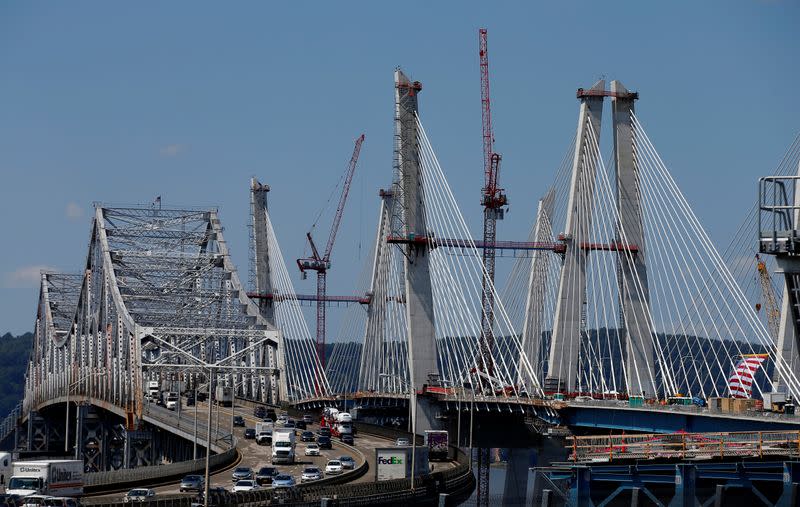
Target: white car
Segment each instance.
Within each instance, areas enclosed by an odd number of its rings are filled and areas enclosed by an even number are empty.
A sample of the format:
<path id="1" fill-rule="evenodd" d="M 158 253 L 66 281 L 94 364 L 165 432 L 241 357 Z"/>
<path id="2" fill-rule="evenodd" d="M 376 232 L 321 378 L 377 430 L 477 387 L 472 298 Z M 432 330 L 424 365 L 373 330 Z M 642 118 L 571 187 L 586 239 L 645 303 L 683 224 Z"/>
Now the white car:
<path id="1" fill-rule="evenodd" d="M 136 488 L 129 491 L 123 498 L 123 502 L 125 503 L 142 502 L 149 501 L 154 498 L 156 494 L 154 490 L 150 489 L 142 488 Z"/>
<path id="2" fill-rule="evenodd" d="M 305 452 L 305 456 L 320 456 L 320 449 L 318 444 L 316 443 L 309 443 L 306 445 Z"/>
<path id="3" fill-rule="evenodd" d="M 260 489 L 259 485 L 253 480 L 241 480 L 236 482 L 232 490 L 234 492 L 251 491 Z"/>
<path id="4" fill-rule="evenodd" d="M 288 421 L 288 417 L 286 414 L 282 414 L 280 415 L 279 415 L 276 422 L 280 425 L 286 425 L 284 424 Z"/>
<path id="5" fill-rule="evenodd" d="M 593 401 L 593 397 L 589 396 L 581 395 L 583 396 L 579 396 L 575 397 L 574 401 L 577 402 L 589 402 Z"/>
<path id="6" fill-rule="evenodd" d="M 322 473 L 320 469 L 316 467 L 307 467 L 303 470 L 301 478 L 301 482 L 313 481 L 322 479 Z"/>
<path id="7" fill-rule="evenodd" d="M 343 467 L 342 463 L 338 460 L 329 460 L 326 466 L 325 473 L 327 475 L 335 475 L 343 473 Z"/>

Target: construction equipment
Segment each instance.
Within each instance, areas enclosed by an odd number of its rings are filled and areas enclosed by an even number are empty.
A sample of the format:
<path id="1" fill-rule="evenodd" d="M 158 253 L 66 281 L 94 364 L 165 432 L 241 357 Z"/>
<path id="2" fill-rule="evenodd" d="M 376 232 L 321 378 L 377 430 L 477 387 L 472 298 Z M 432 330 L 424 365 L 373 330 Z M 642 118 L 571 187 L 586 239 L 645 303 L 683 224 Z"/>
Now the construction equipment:
<path id="1" fill-rule="evenodd" d="M 482 282 L 482 308 L 480 349 L 482 360 L 479 367 L 490 379 L 495 371 L 492 353 L 493 345 L 495 252 L 496 234 L 496 220 L 504 218 L 504 208 L 508 203 L 506 195 L 499 186 L 499 175 L 501 156 L 494 152 L 493 145 L 494 140 L 491 119 L 487 41 L 487 30 L 482 27 L 479 31 L 479 46 L 483 140 L 484 169 L 485 183 L 482 193 L 482 204 L 484 208 L 483 247 L 482 259 L 484 267 Z M 489 468 L 490 460 L 489 449 L 478 449 L 478 483 L 477 487 L 478 505 L 489 505 Z"/>
<path id="2" fill-rule="evenodd" d="M 768 330 L 773 339 L 777 342 L 780 326 L 780 311 L 775 293 L 774 288 L 769 272 L 764 262 L 757 253 L 755 258 L 762 294 L 763 302 L 763 306 L 765 310 Z M 756 311 L 760 310 L 762 305 L 756 304 Z"/>
<path id="3" fill-rule="evenodd" d="M 330 256 L 342 217 L 350 186 L 360 152 L 365 137 L 363 133 L 356 141 L 350 161 L 345 174 L 343 187 L 326 246 L 321 256 L 309 231 L 307 237 L 312 253 L 311 257 L 297 259 L 297 264 L 305 279 L 307 269 L 317 271 L 317 316 L 316 349 L 322 368 L 325 368 L 325 340 L 326 332 L 325 328 L 326 310 L 326 275 L 331 266 Z"/>

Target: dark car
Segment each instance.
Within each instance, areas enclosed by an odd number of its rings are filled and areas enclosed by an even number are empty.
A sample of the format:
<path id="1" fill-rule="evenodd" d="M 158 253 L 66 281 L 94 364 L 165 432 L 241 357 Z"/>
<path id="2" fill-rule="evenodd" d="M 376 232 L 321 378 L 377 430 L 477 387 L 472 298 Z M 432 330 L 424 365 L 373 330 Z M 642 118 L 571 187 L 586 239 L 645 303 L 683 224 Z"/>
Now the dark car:
<path id="1" fill-rule="evenodd" d="M 266 413 L 266 408 L 262 406 L 255 406 L 253 415 L 256 417 L 261 419 L 261 418 L 265 417 Z"/>
<path id="2" fill-rule="evenodd" d="M 233 417 L 233 424 L 234 426 L 243 427 L 245 426 L 245 421 L 243 417 L 238 415 Z"/>
<path id="3" fill-rule="evenodd" d="M 299 421 L 299 420 L 295 422 L 295 428 L 301 430 L 306 430 L 307 428 L 307 423 L 303 421 Z"/>
<path id="4" fill-rule="evenodd" d="M 187 475 L 181 480 L 180 487 L 180 492 L 191 491 L 200 491 L 204 490 L 204 478 L 199 475 Z"/>
<path id="5" fill-rule="evenodd" d="M 256 433 L 254 428 L 246 428 L 244 432 L 244 438 L 247 439 L 255 439 L 256 437 Z"/>
<path id="6" fill-rule="evenodd" d="M 323 449 L 332 449 L 332 444 L 330 436 L 322 436 L 322 435 L 318 437 L 317 442 L 318 443 L 320 448 Z"/>
<path id="7" fill-rule="evenodd" d="M 188 395 L 186 401 L 186 406 L 195 406 L 196 402 L 194 395 Z"/>
<path id="8" fill-rule="evenodd" d="M 314 442 L 315 440 L 315 436 L 313 432 L 309 431 L 304 431 L 301 435 L 301 441 L 304 442 Z"/>
<path id="9" fill-rule="evenodd" d="M 274 421 L 278 418 L 274 409 L 268 408 L 266 411 L 265 417 L 270 419 Z"/>
<path id="10" fill-rule="evenodd" d="M 197 394 L 197 401 L 200 402 L 206 401 L 208 398 L 208 393 L 203 391 L 198 391 Z"/>
<path id="11" fill-rule="evenodd" d="M 331 432 L 330 428 L 326 427 L 321 427 L 318 431 L 318 434 L 321 436 L 331 437 Z"/>
<path id="12" fill-rule="evenodd" d="M 277 468 L 273 467 L 261 467 L 258 471 L 255 477 L 256 482 L 260 485 L 271 485 L 274 477 L 280 473 Z"/>
<path id="13" fill-rule="evenodd" d="M 285 422 L 284 427 L 287 428 L 296 428 L 296 421 L 292 420 L 293 419 L 289 419 Z"/>
<path id="14" fill-rule="evenodd" d="M 348 434 L 342 434 L 340 438 L 341 442 L 345 444 L 352 445 L 354 444 L 354 439 L 352 434 L 346 433 Z"/>

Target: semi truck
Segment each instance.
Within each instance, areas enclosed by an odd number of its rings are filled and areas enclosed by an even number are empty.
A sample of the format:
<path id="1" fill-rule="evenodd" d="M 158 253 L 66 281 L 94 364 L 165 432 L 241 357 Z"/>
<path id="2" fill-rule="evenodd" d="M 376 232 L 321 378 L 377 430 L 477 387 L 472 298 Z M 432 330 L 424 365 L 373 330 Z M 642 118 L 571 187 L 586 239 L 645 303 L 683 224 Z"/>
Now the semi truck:
<path id="1" fill-rule="evenodd" d="M 295 459 L 295 447 L 296 443 L 294 430 L 290 429 L 282 430 L 274 430 L 272 438 L 272 464 L 293 464 Z"/>
<path id="2" fill-rule="evenodd" d="M 12 477 L 8 482 L 6 493 L 12 495 L 24 497 L 36 494 L 65 497 L 79 496 L 83 494 L 83 462 L 79 460 L 43 460 L 39 461 L 18 461 L 13 463 Z"/>

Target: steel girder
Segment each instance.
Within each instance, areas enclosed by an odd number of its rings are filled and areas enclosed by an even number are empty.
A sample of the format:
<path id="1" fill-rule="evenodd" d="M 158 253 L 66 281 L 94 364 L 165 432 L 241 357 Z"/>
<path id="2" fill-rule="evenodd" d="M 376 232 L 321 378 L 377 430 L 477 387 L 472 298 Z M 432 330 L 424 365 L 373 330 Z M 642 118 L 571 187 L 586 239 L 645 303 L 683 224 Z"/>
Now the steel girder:
<path id="1" fill-rule="evenodd" d="M 206 362 L 214 365 L 218 383 L 236 387 L 239 395 L 278 404 L 286 394 L 285 376 L 279 373 L 284 367 L 283 336 L 259 314 L 257 307 L 248 299 L 231 260 L 216 210 L 182 209 L 160 209 L 149 207 L 116 208 L 97 206 L 83 275 L 43 274 L 35 332 L 35 344 L 29 361 L 23 410 L 25 414 L 59 397 L 94 398 L 122 408 L 129 416 L 129 425 L 143 416 L 143 380 L 160 378 L 168 372 L 185 382 L 185 389 L 208 380 Z M 266 385 L 259 380 L 268 372 Z"/>

